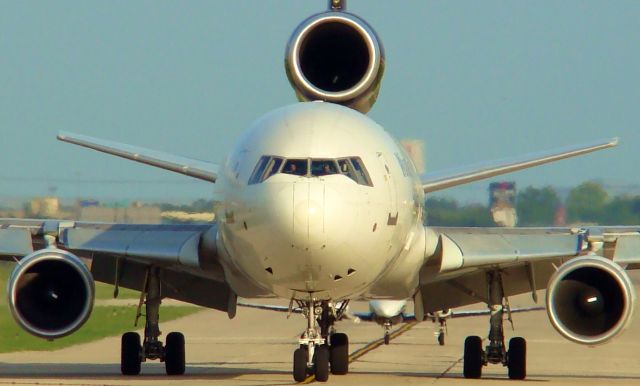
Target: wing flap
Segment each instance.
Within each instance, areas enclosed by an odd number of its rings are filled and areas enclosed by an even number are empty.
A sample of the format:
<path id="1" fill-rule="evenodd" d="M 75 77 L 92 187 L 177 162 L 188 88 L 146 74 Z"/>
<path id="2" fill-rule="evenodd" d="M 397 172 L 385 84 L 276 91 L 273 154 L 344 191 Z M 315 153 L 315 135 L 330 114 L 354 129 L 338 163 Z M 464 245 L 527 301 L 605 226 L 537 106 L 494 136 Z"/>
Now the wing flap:
<path id="1" fill-rule="evenodd" d="M 23 256 L 33 252 L 32 236 L 30 230 L 26 228 L 6 228 L 4 229 L 0 229 L 0 255 L 5 256 Z"/>
<path id="2" fill-rule="evenodd" d="M 217 165 L 204 161 L 173 155 L 167 153 L 130 145 L 67 132 L 60 132 L 57 138 L 62 141 L 120 157 L 175 172 L 206 181 L 215 182 L 217 178 L 219 167 Z"/>
<path id="3" fill-rule="evenodd" d="M 582 250 L 583 239 L 580 234 L 562 233 L 556 233 L 546 234 L 538 232 L 528 233 L 525 229 L 519 234 L 512 231 L 503 233 L 498 231 L 505 228 L 484 229 L 464 228 L 434 229 L 440 236 L 440 245 L 438 258 L 440 265 L 440 272 L 451 271 L 466 268 L 475 268 L 485 266 L 504 266 L 521 262 L 532 262 L 551 258 L 575 256 Z"/>
<path id="4" fill-rule="evenodd" d="M 431 192 L 440 190 L 459 185 L 468 183 L 519 170 L 528 168 L 563 159 L 576 156 L 611 147 L 616 146 L 618 142 L 617 138 L 612 139 L 597 141 L 581 145 L 567 147 L 516 157 L 503 159 L 437 172 L 429 172 L 421 175 L 421 180 L 423 188 L 425 192 Z"/>
<path id="5" fill-rule="evenodd" d="M 120 256 L 145 260 L 151 259 L 158 263 L 173 264 L 180 264 L 192 267 L 200 267 L 199 256 L 199 243 L 203 232 L 199 230 L 186 230 L 182 231 L 171 229 L 166 230 L 158 229 L 153 230 L 141 229 L 106 229 L 72 228 L 64 231 L 62 240 L 65 248 L 72 250 L 77 250 L 100 253 L 107 253 Z"/>

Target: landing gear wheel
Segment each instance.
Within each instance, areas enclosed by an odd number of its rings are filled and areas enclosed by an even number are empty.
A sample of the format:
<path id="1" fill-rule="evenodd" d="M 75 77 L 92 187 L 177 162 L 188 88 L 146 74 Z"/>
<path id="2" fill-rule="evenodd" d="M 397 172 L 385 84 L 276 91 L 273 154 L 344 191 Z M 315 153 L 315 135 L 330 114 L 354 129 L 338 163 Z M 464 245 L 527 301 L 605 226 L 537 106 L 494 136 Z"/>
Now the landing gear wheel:
<path id="1" fill-rule="evenodd" d="M 140 354 L 141 352 L 140 335 L 135 332 L 128 332 L 123 334 L 121 340 L 121 373 L 124 375 L 139 375 L 141 368 L 141 358 Z"/>
<path id="2" fill-rule="evenodd" d="M 390 337 L 388 333 L 385 333 L 384 338 L 384 344 L 387 345 L 390 343 Z"/>
<path id="3" fill-rule="evenodd" d="M 514 337 L 509 341 L 508 360 L 508 374 L 510 379 L 516 379 L 520 380 L 525 379 L 526 375 L 526 339 L 519 337 Z"/>
<path id="4" fill-rule="evenodd" d="M 302 382 L 306 379 L 307 375 L 307 370 L 308 352 L 306 348 L 300 348 L 294 350 L 293 361 L 293 377 L 296 382 Z"/>
<path id="5" fill-rule="evenodd" d="M 441 331 L 438 335 L 437 339 L 440 346 L 444 346 L 445 344 L 445 334 L 442 332 Z"/>
<path id="6" fill-rule="evenodd" d="M 326 382 L 329 377 L 329 365 L 330 355 L 328 346 L 322 345 L 317 348 L 314 355 L 315 375 L 317 382 Z"/>
<path id="7" fill-rule="evenodd" d="M 348 336 L 343 333 L 336 333 L 331 335 L 330 340 L 331 344 L 330 349 L 330 363 L 331 373 L 337 375 L 344 375 L 348 373 L 349 362 L 348 343 Z"/>
<path id="8" fill-rule="evenodd" d="M 178 332 L 171 332 L 166 336 L 165 355 L 165 367 L 167 375 L 183 375 L 185 371 L 185 339 L 183 334 Z"/>
<path id="9" fill-rule="evenodd" d="M 477 379 L 481 377 L 483 363 L 482 352 L 482 341 L 480 337 L 476 336 L 470 336 L 465 339 L 464 352 L 463 373 L 465 378 L 470 378 Z"/>

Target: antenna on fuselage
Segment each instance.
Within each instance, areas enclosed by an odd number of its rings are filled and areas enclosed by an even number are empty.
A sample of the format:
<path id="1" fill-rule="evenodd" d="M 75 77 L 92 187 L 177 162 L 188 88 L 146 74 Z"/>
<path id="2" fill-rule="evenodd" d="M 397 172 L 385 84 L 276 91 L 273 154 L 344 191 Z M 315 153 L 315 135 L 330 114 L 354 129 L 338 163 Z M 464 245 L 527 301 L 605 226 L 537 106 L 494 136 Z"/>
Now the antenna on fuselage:
<path id="1" fill-rule="evenodd" d="M 333 11 L 341 11 L 346 10 L 346 6 L 347 0 L 329 0 L 329 9 Z"/>

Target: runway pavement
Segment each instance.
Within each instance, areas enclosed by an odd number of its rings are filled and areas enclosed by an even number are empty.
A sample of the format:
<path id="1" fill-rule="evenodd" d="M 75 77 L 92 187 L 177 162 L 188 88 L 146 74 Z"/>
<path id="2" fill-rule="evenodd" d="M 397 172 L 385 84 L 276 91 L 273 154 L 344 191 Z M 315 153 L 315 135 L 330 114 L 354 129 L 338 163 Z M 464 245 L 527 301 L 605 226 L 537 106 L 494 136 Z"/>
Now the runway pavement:
<path id="1" fill-rule="evenodd" d="M 160 384 L 281 385 L 292 384 L 291 363 L 297 337 L 304 327 L 306 321 L 299 314 L 287 319 L 284 314 L 260 310 L 240 308 L 235 320 L 228 320 L 226 314 L 208 310 L 160 326 L 164 332 L 183 331 L 187 340 L 187 374 L 180 377 L 165 377 L 163 364 L 156 362 L 144 363 L 140 377 L 124 377 L 119 374 L 119 336 L 54 352 L 25 352 L 0 355 L 0 384 L 81 385 L 155 385 Z M 350 335 L 351 351 L 361 354 L 352 364 L 348 376 L 330 376 L 328 384 L 376 385 L 409 384 L 462 385 L 485 384 L 505 385 L 508 381 L 505 368 L 498 366 L 485 367 L 482 380 L 467 380 L 462 377 L 462 343 L 466 335 L 486 336 L 488 325 L 487 316 L 451 320 L 445 346 L 439 346 L 434 338 L 435 325 L 429 321 L 405 327 L 405 331 L 393 340 L 389 346 L 375 344 L 382 336 L 382 328 L 370 323 L 340 322 L 339 328 Z M 592 348 L 576 345 L 561 338 L 550 325 L 544 310 L 514 315 L 516 331 L 505 325 L 508 336 L 521 335 L 528 339 L 528 382 L 556 385 L 627 385 L 640 384 L 640 323 L 635 323 L 621 336 L 612 343 Z M 526 295 L 512 299 L 512 306 L 525 306 L 531 303 Z M 357 304 L 361 308 L 367 304 Z"/>

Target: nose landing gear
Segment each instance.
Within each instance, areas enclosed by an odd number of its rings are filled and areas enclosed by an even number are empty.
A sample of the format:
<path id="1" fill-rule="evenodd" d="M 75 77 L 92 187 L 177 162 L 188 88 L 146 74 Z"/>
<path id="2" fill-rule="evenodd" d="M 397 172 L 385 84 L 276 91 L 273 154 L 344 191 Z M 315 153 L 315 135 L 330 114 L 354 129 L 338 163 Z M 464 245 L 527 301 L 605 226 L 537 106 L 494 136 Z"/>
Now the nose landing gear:
<path id="1" fill-rule="evenodd" d="M 299 348 L 294 351 L 293 360 L 293 377 L 296 382 L 302 382 L 310 375 L 314 375 L 316 380 L 320 382 L 327 382 L 330 373 L 337 375 L 343 375 L 348 373 L 348 336 L 343 333 L 335 333 L 333 326 L 334 322 L 339 319 L 346 309 L 347 302 L 342 302 L 337 308 L 332 304 L 326 301 L 298 301 L 299 306 L 303 309 L 303 313 L 307 320 L 307 327 L 299 339 Z"/>

